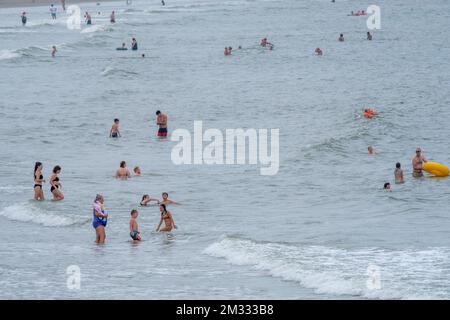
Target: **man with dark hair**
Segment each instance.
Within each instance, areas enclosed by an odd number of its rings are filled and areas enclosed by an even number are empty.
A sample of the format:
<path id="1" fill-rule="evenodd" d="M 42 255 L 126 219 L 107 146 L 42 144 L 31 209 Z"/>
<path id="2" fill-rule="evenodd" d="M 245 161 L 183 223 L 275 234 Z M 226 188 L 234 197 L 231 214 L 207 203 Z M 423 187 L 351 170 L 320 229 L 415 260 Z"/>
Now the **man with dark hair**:
<path id="1" fill-rule="evenodd" d="M 162 113 L 158 110 L 156 113 L 157 117 L 157 124 L 159 127 L 158 133 L 158 137 L 167 137 L 167 115 L 166 115 Z"/>

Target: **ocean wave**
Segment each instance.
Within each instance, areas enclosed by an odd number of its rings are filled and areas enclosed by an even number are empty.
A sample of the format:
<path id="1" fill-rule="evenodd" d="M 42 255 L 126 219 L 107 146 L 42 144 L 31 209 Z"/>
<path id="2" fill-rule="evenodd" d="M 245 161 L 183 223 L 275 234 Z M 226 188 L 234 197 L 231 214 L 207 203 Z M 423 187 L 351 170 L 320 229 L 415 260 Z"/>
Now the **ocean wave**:
<path id="1" fill-rule="evenodd" d="M 111 76 L 125 76 L 125 77 L 138 75 L 138 73 L 131 71 L 117 68 L 113 67 L 106 67 L 101 73 L 101 75 L 106 77 Z"/>
<path id="2" fill-rule="evenodd" d="M 0 61 L 3 60 L 8 60 L 18 58 L 21 56 L 20 54 L 12 50 L 1 50 L 0 53 Z"/>
<path id="3" fill-rule="evenodd" d="M 31 204 L 18 204 L 7 207 L 0 211 L 0 215 L 10 220 L 16 221 L 33 223 L 41 225 L 48 227 L 64 227 L 85 224 L 91 220 L 85 217 L 72 215 L 51 213 L 43 210 Z"/>
<path id="4" fill-rule="evenodd" d="M 442 271 L 450 263 L 450 251 L 445 248 L 434 248 L 426 250 L 404 250 L 392 251 L 375 248 L 369 248 L 353 250 L 340 249 L 321 246 L 303 246 L 275 243 L 260 243 L 245 239 L 226 237 L 204 249 L 204 254 L 225 259 L 231 264 L 245 266 L 250 266 L 257 270 L 267 272 L 272 276 L 299 283 L 301 286 L 312 289 L 318 294 L 354 296 L 372 299 L 443 299 L 448 298 L 449 279 Z"/>

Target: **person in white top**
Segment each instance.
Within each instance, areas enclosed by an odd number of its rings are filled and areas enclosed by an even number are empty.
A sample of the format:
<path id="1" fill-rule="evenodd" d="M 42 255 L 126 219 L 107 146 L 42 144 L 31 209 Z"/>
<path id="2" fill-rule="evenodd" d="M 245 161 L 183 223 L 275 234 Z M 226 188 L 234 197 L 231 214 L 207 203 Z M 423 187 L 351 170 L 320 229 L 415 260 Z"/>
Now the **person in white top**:
<path id="1" fill-rule="evenodd" d="M 56 16 L 57 8 L 52 4 L 51 3 L 50 10 L 51 13 L 52 19 L 56 19 Z"/>

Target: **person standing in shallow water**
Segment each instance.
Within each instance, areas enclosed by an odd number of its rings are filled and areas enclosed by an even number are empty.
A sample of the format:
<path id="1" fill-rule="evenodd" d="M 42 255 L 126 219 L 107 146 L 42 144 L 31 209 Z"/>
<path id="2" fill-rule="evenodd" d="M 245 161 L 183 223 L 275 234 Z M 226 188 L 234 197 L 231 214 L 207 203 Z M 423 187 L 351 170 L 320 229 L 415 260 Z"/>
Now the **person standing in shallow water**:
<path id="1" fill-rule="evenodd" d="M 34 176 L 34 199 L 38 201 L 42 201 L 45 200 L 42 186 L 45 181 L 42 174 L 43 165 L 40 161 L 35 163 Z"/>
<path id="2" fill-rule="evenodd" d="M 170 212 L 166 210 L 166 205 L 162 204 L 161 203 L 160 208 L 161 216 L 159 224 L 157 228 L 156 229 L 157 232 L 169 232 L 174 228 L 176 229 L 177 227 L 174 222 L 173 218 Z M 161 226 L 163 222 L 165 223 L 165 227 L 161 228 Z"/>
<path id="3" fill-rule="evenodd" d="M 403 170 L 401 169 L 401 165 L 398 161 L 398 163 L 396 163 L 396 168 L 394 172 L 395 180 L 396 183 L 404 183 Z"/>
<path id="4" fill-rule="evenodd" d="M 115 11 L 112 11 L 111 15 L 110 16 L 110 21 L 111 23 L 115 23 L 116 22 L 115 17 Z"/>
<path id="5" fill-rule="evenodd" d="M 98 194 L 97 193 L 93 206 L 93 226 L 96 232 L 96 241 L 94 241 L 98 244 L 102 244 L 105 242 L 106 236 L 105 228 L 107 224 L 107 221 L 108 215 L 104 209 L 104 199 L 102 195 Z"/>
<path id="6" fill-rule="evenodd" d="M 57 166 L 54 167 L 52 176 L 50 177 L 49 182 L 51 186 L 50 190 L 53 195 L 53 201 L 59 201 L 64 199 L 64 195 L 63 194 L 60 190 L 61 186 L 60 181 L 58 175 L 59 175 L 61 171 L 61 167 L 57 165 Z"/>
<path id="7" fill-rule="evenodd" d="M 413 172 L 413 177 L 422 177 L 423 175 L 423 171 L 422 173 L 423 167 L 423 163 L 425 162 L 426 164 L 427 160 L 423 155 L 422 156 L 421 149 L 419 148 L 416 149 L 416 154 L 413 158 L 412 160 Z"/>
<path id="8" fill-rule="evenodd" d="M 167 127 L 167 122 L 168 120 L 167 115 L 166 115 L 162 113 L 158 110 L 156 113 L 157 117 L 157 125 L 159 126 L 158 133 L 157 132 L 158 137 L 167 137 L 168 132 Z"/>
<path id="9" fill-rule="evenodd" d="M 23 12 L 21 16 L 22 25 L 25 26 L 27 22 L 26 12 Z"/>
<path id="10" fill-rule="evenodd" d="M 136 51 L 137 49 L 138 51 L 138 47 L 137 40 L 134 38 L 132 38 L 132 42 L 131 44 L 132 50 Z"/>
<path id="11" fill-rule="evenodd" d="M 131 177 L 131 173 L 130 172 L 127 168 L 126 166 L 126 162 L 121 160 L 119 169 L 117 169 L 115 176 L 117 179 L 126 180 Z"/>

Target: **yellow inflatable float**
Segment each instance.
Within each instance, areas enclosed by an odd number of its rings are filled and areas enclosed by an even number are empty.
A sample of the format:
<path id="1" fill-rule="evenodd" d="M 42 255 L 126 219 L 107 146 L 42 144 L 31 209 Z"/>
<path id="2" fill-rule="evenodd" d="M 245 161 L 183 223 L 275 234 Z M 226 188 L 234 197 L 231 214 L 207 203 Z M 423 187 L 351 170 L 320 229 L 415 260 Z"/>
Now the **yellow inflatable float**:
<path id="1" fill-rule="evenodd" d="M 441 164 L 434 162 L 427 162 L 423 164 L 423 170 L 432 175 L 438 177 L 444 177 L 449 176 L 450 171 L 448 167 L 442 164 Z"/>

